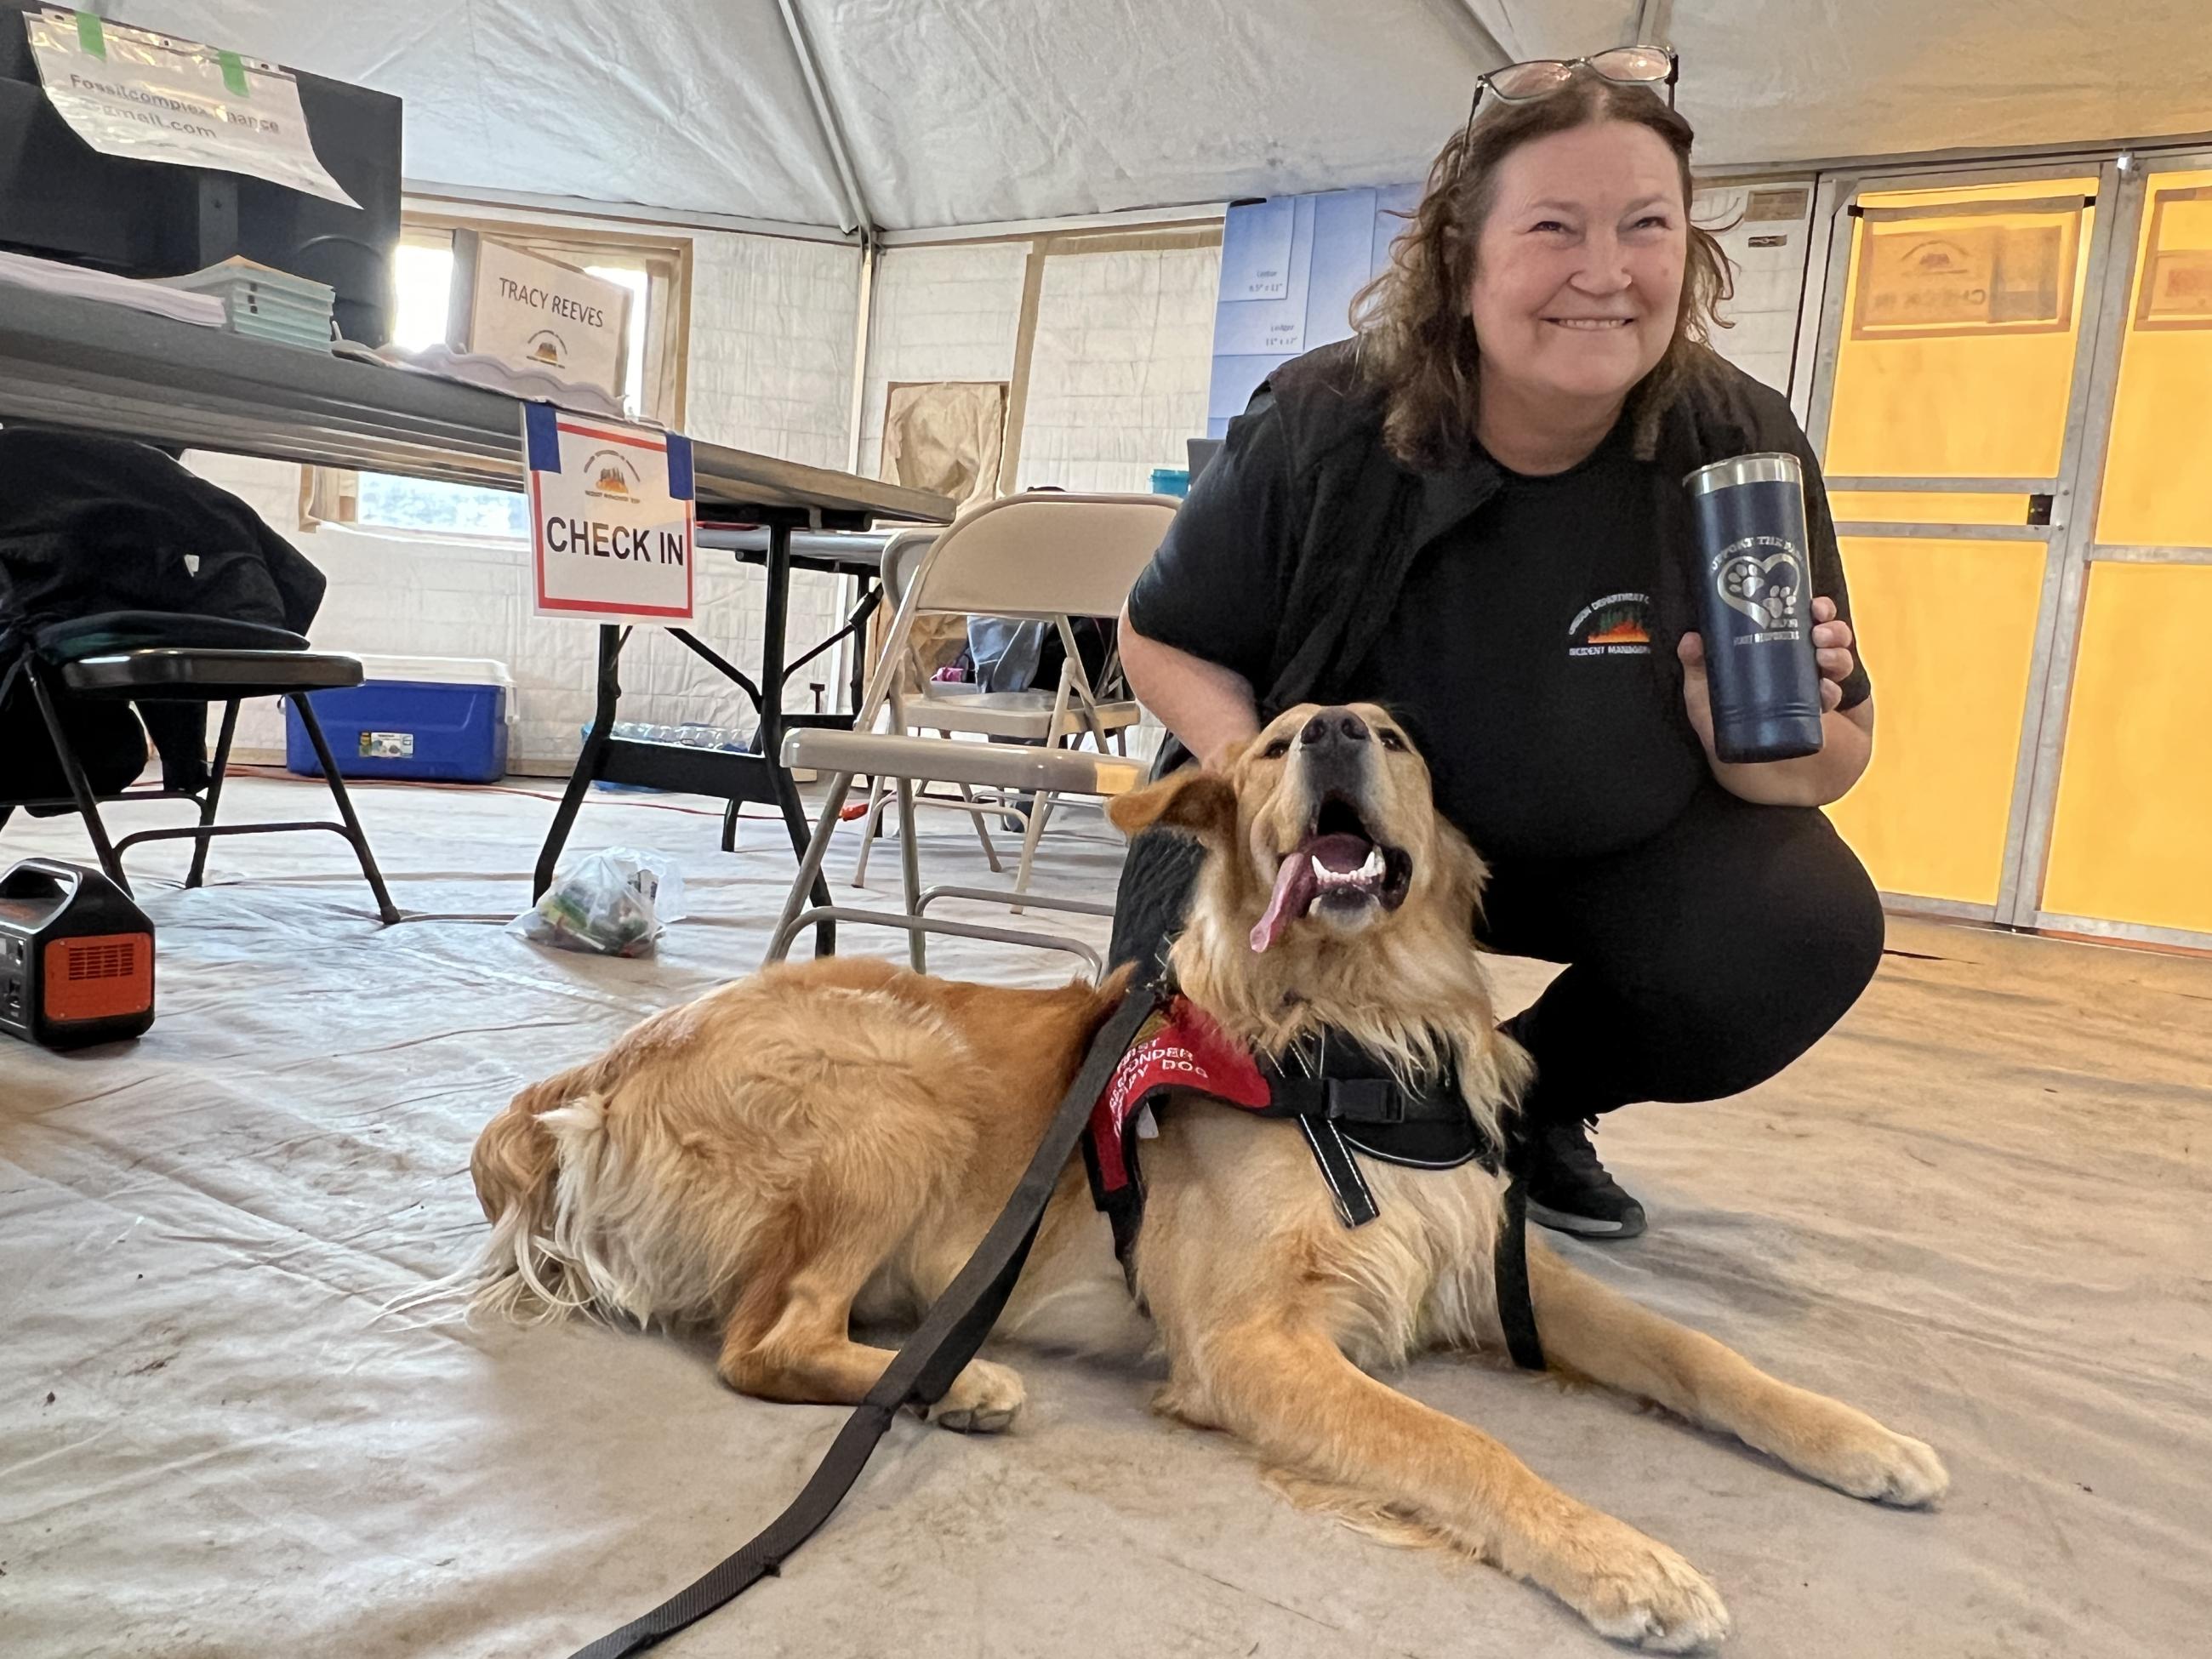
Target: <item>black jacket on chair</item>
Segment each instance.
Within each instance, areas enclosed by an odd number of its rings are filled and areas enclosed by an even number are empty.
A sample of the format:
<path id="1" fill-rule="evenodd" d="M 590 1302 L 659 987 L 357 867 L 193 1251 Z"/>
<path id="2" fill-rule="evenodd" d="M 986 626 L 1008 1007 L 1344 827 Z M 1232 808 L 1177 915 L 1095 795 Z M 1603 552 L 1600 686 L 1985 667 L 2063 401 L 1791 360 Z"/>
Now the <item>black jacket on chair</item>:
<path id="1" fill-rule="evenodd" d="M 198 477 L 157 448 L 117 438 L 13 428 L 0 431 L 0 681 L 5 681 L 41 627 L 114 611 L 161 612 L 256 623 L 304 634 L 319 608 L 327 581 L 322 573 L 235 496 Z M 145 731 L 123 709 L 84 706 L 64 714 L 96 788 L 118 788 L 142 769 L 147 733 L 160 750 L 167 787 L 193 790 L 206 782 L 205 708 L 191 703 L 149 702 L 137 705 Z M 19 684 L 0 708 L 0 797 L 58 794 L 59 773 L 29 699 Z"/>

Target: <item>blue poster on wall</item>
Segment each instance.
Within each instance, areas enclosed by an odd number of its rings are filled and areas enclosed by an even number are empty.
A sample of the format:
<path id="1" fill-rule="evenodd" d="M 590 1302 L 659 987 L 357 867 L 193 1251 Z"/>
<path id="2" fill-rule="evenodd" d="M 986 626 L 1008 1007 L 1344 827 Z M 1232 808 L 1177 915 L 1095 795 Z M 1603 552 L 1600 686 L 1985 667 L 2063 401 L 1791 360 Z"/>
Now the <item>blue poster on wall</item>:
<path id="1" fill-rule="evenodd" d="M 1280 198 L 1230 210 L 1229 222 L 1224 226 L 1223 279 L 1217 305 L 1214 356 L 1294 355 L 1303 350 L 1315 230 L 1314 198 Z M 1231 240 L 1239 217 L 1249 217 L 1282 228 L 1284 280 L 1273 295 L 1249 294 L 1242 270 L 1232 271 L 1229 264 Z"/>
<path id="2" fill-rule="evenodd" d="M 1224 304 L 1281 300 L 1286 296 L 1293 250 L 1295 198 L 1283 198 L 1255 203 L 1230 214 L 1224 230 L 1219 298 Z"/>
<path id="3" fill-rule="evenodd" d="M 1224 226 L 1221 283 L 1217 308 L 1206 435 L 1223 436 L 1229 420 L 1245 408 L 1253 392 L 1277 365 L 1307 350 L 1351 336 L 1351 309 L 1358 293 L 1388 264 L 1390 246 L 1420 196 L 1420 186 L 1409 185 L 1274 198 L 1231 207 Z M 1275 261 L 1279 248 L 1284 263 L 1277 281 Z"/>

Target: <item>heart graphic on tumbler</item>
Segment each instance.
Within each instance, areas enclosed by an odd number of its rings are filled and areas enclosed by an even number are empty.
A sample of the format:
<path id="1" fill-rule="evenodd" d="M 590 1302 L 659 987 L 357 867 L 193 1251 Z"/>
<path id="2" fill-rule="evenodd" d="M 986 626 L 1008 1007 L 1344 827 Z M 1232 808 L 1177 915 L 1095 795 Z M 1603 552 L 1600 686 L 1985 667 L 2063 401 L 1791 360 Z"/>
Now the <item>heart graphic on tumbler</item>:
<path id="1" fill-rule="evenodd" d="M 1802 582 L 1800 567 L 1794 554 L 1785 551 L 1763 560 L 1744 554 L 1727 561 L 1715 576 L 1720 595 L 1728 605 L 1753 618 L 1764 629 L 1778 629 L 1794 623 Z"/>

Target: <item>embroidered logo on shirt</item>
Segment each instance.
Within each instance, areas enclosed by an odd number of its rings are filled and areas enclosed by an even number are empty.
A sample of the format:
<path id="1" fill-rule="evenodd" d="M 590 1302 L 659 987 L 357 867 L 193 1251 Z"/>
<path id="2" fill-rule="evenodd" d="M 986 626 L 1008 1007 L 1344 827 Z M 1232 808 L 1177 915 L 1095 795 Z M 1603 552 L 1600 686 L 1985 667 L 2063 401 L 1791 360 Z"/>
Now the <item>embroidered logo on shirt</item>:
<path id="1" fill-rule="evenodd" d="M 1570 623 L 1568 654 L 1571 657 L 1650 655 L 1650 596 L 1640 592 L 1625 592 L 1607 595 L 1584 606 Z"/>

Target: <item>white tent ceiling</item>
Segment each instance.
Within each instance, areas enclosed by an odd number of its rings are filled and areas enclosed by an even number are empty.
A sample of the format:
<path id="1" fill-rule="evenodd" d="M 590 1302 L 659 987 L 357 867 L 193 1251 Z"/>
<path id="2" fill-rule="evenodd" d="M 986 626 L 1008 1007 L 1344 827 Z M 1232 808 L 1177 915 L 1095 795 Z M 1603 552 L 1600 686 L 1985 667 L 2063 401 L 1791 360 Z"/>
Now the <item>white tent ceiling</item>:
<path id="1" fill-rule="evenodd" d="M 1511 58 L 1583 53 L 1634 38 L 1634 0 L 116 0 L 110 15 L 397 93 L 405 100 L 410 180 L 850 228 L 855 213 L 785 19 L 794 18 L 813 52 L 825 106 L 849 155 L 860 210 L 880 229 L 969 225 L 1405 180 L 1417 176 L 1466 105 L 1475 73 Z M 2197 0 L 1714 0 L 1659 11 L 1683 60 L 1680 105 L 1700 130 L 1699 161 L 1714 167 L 2172 136 L 2212 128 L 2212 6 Z"/>

